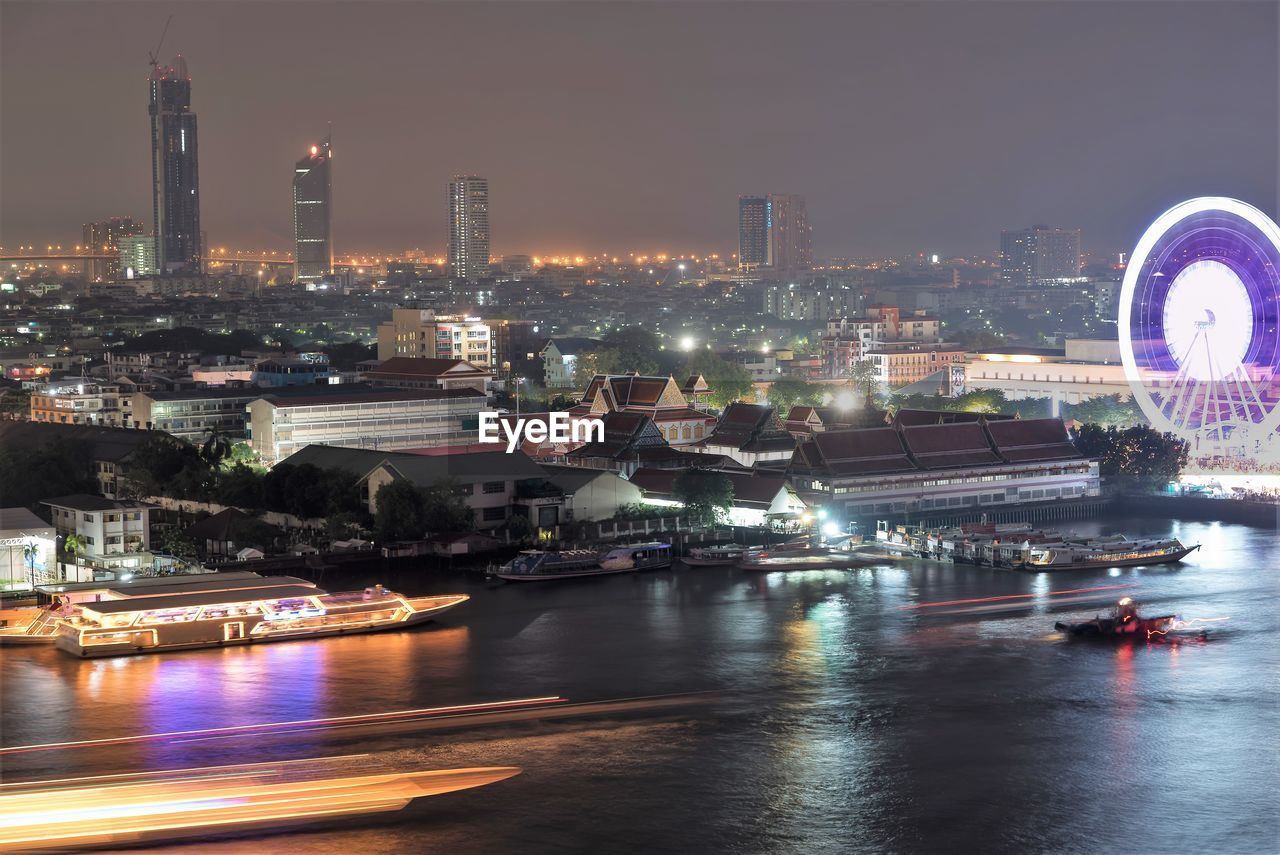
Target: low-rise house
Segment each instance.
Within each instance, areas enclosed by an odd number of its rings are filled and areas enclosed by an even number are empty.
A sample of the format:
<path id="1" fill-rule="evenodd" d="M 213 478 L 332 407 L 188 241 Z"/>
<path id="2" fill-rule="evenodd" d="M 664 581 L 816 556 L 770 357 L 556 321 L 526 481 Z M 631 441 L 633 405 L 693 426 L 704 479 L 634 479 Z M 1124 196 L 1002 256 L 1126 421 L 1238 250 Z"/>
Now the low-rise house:
<path id="1" fill-rule="evenodd" d="M 579 358 L 600 348 L 602 344 L 598 340 L 580 337 L 562 337 L 548 340 L 541 350 L 545 385 L 547 389 L 571 389 L 577 387 L 576 379 L 577 363 Z"/>
<path id="2" fill-rule="evenodd" d="M 63 556 L 59 568 L 60 580 L 75 581 L 93 581 L 95 573 L 119 573 L 135 572 L 152 564 L 153 557 L 150 551 L 150 512 L 155 506 L 136 501 L 113 500 L 86 494 L 77 494 L 45 500 L 41 503 L 51 508 L 53 525 L 59 538 L 63 541 Z M 80 546 L 73 556 L 67 548 L 67 537 L 75 536 Z"/>
<path id="3" fill-rule="evenodd" d="M 615 517 L 623 506 L 639 503 L 642 497 L 640 489 L 614 471 L 573 466 L 543 464 L 547 482 L 563 495 L 564 519 L 549 523 L 533 520 L 538 527 L 548 527 L 560 522 L 575 521 L 595 521 Z"/>

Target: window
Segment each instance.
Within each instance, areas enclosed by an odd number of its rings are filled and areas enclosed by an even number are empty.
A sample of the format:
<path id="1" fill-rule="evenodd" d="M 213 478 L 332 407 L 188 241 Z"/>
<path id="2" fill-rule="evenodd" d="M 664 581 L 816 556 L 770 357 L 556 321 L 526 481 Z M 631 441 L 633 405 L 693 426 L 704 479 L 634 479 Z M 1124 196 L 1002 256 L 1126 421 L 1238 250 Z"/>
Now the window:
<path id="1" fill-rule="evenodd" d="M 94 515 L 87 513 L 83 513 L 83 521 L 85 522 L 94 523 L 95 519 Z"/>
<path id="2" fill-rule="evenodd" d="M 489 494 L 501 493 L 505 491 L 505 481 L 494 481 L 492 482 L 485 482 L 482 486 L 482 493 Z"/>
<path id="3" fill-rule="evenodd" d="M 507 508 L 504 506 L 487 508 L 483 509 L 482 518 L 485 521 L 500 521 L 506 519 Z"/>

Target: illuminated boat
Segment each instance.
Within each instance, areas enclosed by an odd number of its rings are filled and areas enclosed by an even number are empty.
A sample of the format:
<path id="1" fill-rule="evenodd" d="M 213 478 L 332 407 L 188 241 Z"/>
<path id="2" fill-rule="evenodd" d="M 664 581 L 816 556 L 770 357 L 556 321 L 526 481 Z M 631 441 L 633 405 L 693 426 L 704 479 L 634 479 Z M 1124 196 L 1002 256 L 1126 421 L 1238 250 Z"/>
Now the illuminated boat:
<path id="1" fill-rule="evenodd" d="M 1013 563 L 1014 568 L 1035 572 L 1157 565 L 1178 562 L 1199 548 L 1199 544 L 1188 547 L 1176 539 L 1160 540 L 1156 539 L 1133 541 L 1121 536 L 1078 542 L 1064 542 L 1022 546 L 1022 561 Z"/>
<path id="2" fill-rule="evenodd" d="M 399 772 L 371 766 L 362 756 L 321 761 L 303 760 L 75 779 L 67 781 L 4 785 L 0 790 L 0 852 L 114 846 L 291 826 L 349 816 L 402 809 L 413 799 L 482 786 L 518 775 L 520 768 L 501 767 Z"/>
<path id="3" fill-rule="evenodd" d="M 63 651 L 82 658 L 158 652 L 359 633 L 401 628 L 425 622 L 470 599 L 464 594 L 409 598 L 378 586 L 355 592 L 327 593 L 308 583 L 293 585 L 276 585 L 86 602 L 72 606 L 71 614 L 58 620 L 55 645 Z"/>
<path id="4" fill-rule="evenodd" d="M 493 573 L 495 577 L 508 581 L 546 581 L 635 572 L 643 570 L 669 568 L 672 562 L 670 544 L 653 542 L 613 548 L 602 555 L 592 554 L 588 557 L 585 550 L 578 551 L 575 560 L 565 561 L 563 553 L 530 550 L 522 552 Z"/>
<path id="5" fill-rule="evenodd" d="M 75 614 L 75 606 L 80 603 L 118 600 L 133 598 L 180 595 L 199 591 L 219 591 L 287 585 L 314 585 L 296 577 L 280 576 L 266 577 L 250 571 L 229 571 L 159 576 L 137 576 L 116 580 L 71 583 L 63 582 L 37 586 L 37 593 L 51 600 L 43 606 L 0 611 L 0 646 L 19 645 L 52 645 L 56 639 L 59 621 Z"/>

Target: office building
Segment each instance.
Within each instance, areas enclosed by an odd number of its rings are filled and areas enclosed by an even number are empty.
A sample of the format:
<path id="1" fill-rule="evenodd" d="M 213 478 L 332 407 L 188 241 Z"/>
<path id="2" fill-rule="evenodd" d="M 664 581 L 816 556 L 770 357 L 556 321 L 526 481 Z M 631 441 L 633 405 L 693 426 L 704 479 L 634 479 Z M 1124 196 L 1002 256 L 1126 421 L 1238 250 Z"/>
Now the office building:
<path id="1" fill-rule="evenodd" d="M 197 122 L 195 113 L 191 111 L 191 81 L 185 61 L 179 54 L 169 65 L 154 65 L 149 82 L 152 162 L 153 212 L 156 268 L 163 273 L 200 271 L 202 259 L 198 165 Z"/>
<path id="2" fill-rule="evenodd" d="M 153 276 L 157 272 L 156 253 L 156 241 L 154 236 L 133 236 L 118 238 L 118 267 L 120 276 L 125 279 L 135 279 Z"/>
<path id="3" fill-rule="evenodd" d="M 121 238 L 142 236 L 144 232 L 143 224 L 130 217 L 113 217 L 107 220 L 85 224 L 82 231 L 84 247 L 88 253 L 112 256 L 110 258 L 89 260 L 86 270 L 86 277 L 91 280 L 113 280 L 119 278 L 122 270 L 119 255 Z"/>
<path id="4" fill-rule="evenodd" d="M 768 197 L 760 196 L 740 196 L 738 202 L 739 252 L 739 268 L 744 269 L 755 269 L 772 265 L 772 224 L 771 205 Z"/>
<path id="5" fill-rule="evenodd" d="M 804 196 L 772 193 L 768 198 L 771 216 L 772 267 L 778 271 L 808 270 L 813 265 L 811 231 Z"/>
<path id="6" fill-rule="evenodd" d="M 449 260 L 452 276 L 457 279 L 474 280 L 487 274 L 490 260 L 489 189 L 487 179 L 476 176 L 457 176 L 449 183 Z"/>
<path id="7" fill-rule="evenodd" d="M 1038 285 L 1079 277 L 1081 266 L 1079 229 L 1053 229 L 1045 225 L 1036 225 L 1026 229 L 1002 231 L 1000 252 L 1001 280 L 1005 285 L 1018 286 Z"/>
<path id="8" fill-rule="evenodd" d="M 331 140 L 327 138 L 321 143 L 310 147 L 309 154 L 296 162 L 293 180 L 293 211 L 295 242 L 294 281 L 298 283 L 316 283 L 331 275 L 333 268 L 331 174 Z"/>
<path id="9" fill-rule="evenodd" d="M 250 446 L 268 463 L 275 463 L 310 444 L 389 450 L 468 444 L 475 441 L 479 414 L 487 405 L 487 395 L 469 388 L 445 390 L 355 389 L 340 391 L 342 387 L 328 387 L 328 391 L 310 395 L 281 395 L 259 398 L 246 406 Z"/>
<path id="10" fill-rule="evenodd" d="M 392 321 L 378 325 L 377 334 L 379 362 L 398 356 L 463 360 L 481 368 L 492 370 L 497 367 L 494 349 L 494 338 L 490 325 L 479 318 L 436 314 L 432 309 L 393 309 Z"/>
<path id="11" fill-rule="evenodd" d="M 933 344 L 939 342 L 940 320 L 921 311 L 904 314 L 899 306 L 874 305 L 867 307 L 854 317 L 833 317 L 827 320 L 826 333 L 821 340 L 824 373 L 830 378 L 840 378 L 848 376 L 855 363 L 861 360 L 872 350 L 886 343 Z"/>
<path id="12" fill-rule="evenodd" d="M 765 312 L 782 320 L 826 321 L 831 319 L 859 313 L 864 303 L 864 291 L 823 279 L 809 283 L 780 283 L 770 284 L 765 288 L 763 306 Z"/>

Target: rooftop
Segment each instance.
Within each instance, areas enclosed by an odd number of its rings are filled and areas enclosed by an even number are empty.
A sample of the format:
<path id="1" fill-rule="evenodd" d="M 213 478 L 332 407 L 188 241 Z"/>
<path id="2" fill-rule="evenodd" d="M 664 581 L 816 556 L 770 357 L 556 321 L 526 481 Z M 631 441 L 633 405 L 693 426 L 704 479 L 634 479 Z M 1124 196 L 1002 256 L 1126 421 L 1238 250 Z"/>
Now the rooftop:
<path id="1" fill-rule="evenodd" d="M 89 494 L 74 494 L 45 500 L 40 503 L 52 507 L 67 508 L 80 511 L 97 511 L 139 509 L 150 509 L 158 506 L 143 502 L 130 500 L 115 500 Z"/>

